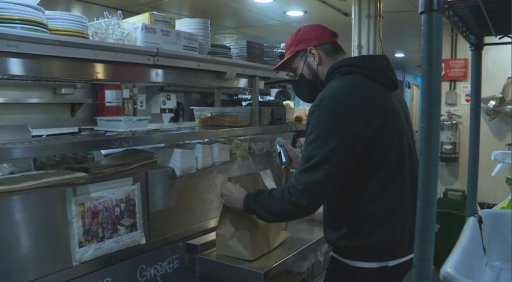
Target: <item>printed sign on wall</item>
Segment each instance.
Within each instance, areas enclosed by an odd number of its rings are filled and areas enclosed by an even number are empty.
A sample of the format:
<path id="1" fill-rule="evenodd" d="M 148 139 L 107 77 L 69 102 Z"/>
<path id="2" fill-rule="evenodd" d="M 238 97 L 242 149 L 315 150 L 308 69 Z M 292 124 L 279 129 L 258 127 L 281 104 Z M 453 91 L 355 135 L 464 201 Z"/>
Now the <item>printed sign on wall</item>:
<path id="1" fill-rule="evenodd" d="M 471 100 L 471 91 L 470 84 L 462 84 L 461 87 L 461 105 L 466 105 L 470 104 Z"/>
<path id="2" fill-rule="evenodd" d="M 460 58 L 458 59 L 442 59 L 442 80 L 445 81 L 455 80 L 459 81 L 463 81 L 467 80 L 468 72 L 468 58 Z"/>

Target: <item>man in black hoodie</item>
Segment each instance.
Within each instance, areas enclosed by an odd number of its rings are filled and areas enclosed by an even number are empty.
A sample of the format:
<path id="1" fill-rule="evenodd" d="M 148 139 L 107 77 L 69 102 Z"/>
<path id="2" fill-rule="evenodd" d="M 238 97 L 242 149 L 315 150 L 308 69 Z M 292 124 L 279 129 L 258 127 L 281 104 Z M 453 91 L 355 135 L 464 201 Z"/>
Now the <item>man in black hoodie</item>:
<path id="1" fill-rule="evenodd" d="M 412 128 L 408 112 L 402 97 L 397 94 L 397 77 L 387 57 L 383 55 L 370 55 L 347 58 L 336 33 L 323 25 L 313 24 L 301 27 L 292 33 L 286 43 L 285 57 L 274 69 L 288 71 L 292 77 L 292 85 L 297 96 L 307 102 L 313 103 L 309 112 L 304 148 L 301 156 L 288 144 L 284 144 L 291 158 L 296 171 L 291 182 L 275 189 L 258 191 L 248 194 L 238 186 L 229 182 L 223 186 L 221 196 L 226 205 L 241 209 L 268 222 L 288 221 L 310 215 L 323 205 L 325 238 L 333 251 L 324 281 L 401 281 L 412 266 L 414 238 L 417 187 L 417 158 Z"/>

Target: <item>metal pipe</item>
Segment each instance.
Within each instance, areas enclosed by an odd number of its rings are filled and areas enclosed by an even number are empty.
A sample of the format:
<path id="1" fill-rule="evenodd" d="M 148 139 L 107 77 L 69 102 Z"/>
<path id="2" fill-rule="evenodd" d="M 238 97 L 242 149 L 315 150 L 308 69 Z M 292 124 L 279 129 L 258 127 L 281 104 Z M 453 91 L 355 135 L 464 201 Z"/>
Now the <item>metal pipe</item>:
<path id="1" fill-rule="evenodd" d="M 352 22 L 352 56 L 376 54 L 377 46 L 377 40 L 380 39 L 381 34 L 379 29 L 380 17 L 380 9 L 382 6 L 382 0 L 354 0 L 352 4 L 352 15 L 353 13 Z"/>
<path id="2" fill-rule="evenodd" d="M 491 43 L 485 43 L 484 46 L 488 46 L 503 45 L 512 45 L 512 42 L 493 42 Z"/>
<path id="3" fill-rule="evenodd" d="M 252 77 L 251 80 L 251 88 L 252 86 L 251 97 L 252 104 L 251 113 L 251 126 L 258 126 L 259 124 L 259 97 L 260 91 L 259 93 L 260 87 L 260 81 L 259 77 Z"/>
<path id="4" fill-rule="evenodd" d="M 221 90 L 216 88 L 215 90 L 214 88 L 214 106 L 217 107 L 221 107 Z"/>
<path id="5" fill-rule="evenodd" d="M 328 2 L 324 0 L 316 0 L 319 2 L 334 10 L 338 12 L 346 17 L 351 17 L 351 14 L 343 10 Z"/>
<path id="6" fill-rule="evenodd" d="M 476 40 L 477 44 L 471 46 L 471 93 L 470 116 L 469 141 L 469 148 L 468 167 L 466 213 L 466 217 L 474 216 L 477 212 L 477 199 L 478 183 L 479 161 L 480 142 L 481 96 L 482 53 L 483 47 L 483 37 Z"/>
<path id="7" fill-rule="evenodd" d="M 496 34 L 493 27 L 483 3 L 481 0 L 477 0 L 484 16 L 491 31 L 494 37 L 495 36 L 496 38 Z"/>
<path id="8" fill-rule="evenodd" d="M 420 107 L 419 172 L 419 178 L 414 251 L 415 255 L 412 275 L 413 281 L 432 281 L 432 272 L 435 237 L 436 215 L 436 204 L 440 141 L 439 137 L 440 129 L 441 97 L 441 66 L 443 23 L 443 13 L 439 10 L 428 10 L 421 14 L 422 20 L 422 81 Z"/>

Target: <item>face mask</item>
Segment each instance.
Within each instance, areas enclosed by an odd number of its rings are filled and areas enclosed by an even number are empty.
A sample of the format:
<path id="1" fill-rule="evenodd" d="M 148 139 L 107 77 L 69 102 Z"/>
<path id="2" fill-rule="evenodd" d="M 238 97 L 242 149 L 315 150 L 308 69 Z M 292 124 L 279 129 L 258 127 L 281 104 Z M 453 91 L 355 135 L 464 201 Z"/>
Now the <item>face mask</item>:
<path id="1" fill-rule="evenodd" d="M 323 89 L 323 84 L 319 78 L 315 80 L 309 79 L 303 74 L 303 70 L 306 63 L 306 59 L 300 74 L 296 80 L 292 81 L 292 87 L 298 98 L 307 103 L 313 103 L 318 95 Z"/>
<path id="2" fill-rule="evenodd" d="M 318 95 L 323 89 L 322 84 L 310 79 L 306 78 L 302 72 L 296 80 L 292 81 L 292 87 L 294 91 L 298 98 L 307 103 L 313 103 Z"/>

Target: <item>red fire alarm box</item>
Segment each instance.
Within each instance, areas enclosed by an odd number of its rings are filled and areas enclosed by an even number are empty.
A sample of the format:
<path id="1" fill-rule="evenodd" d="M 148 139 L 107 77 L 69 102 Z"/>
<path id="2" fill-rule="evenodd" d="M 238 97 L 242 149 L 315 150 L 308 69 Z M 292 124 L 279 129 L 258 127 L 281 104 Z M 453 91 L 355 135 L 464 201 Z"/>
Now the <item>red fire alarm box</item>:
<path id="1" fill-rule="evenodd" d="M 123 90 L 122 85 L 118 84 L 101 84 L 98 88 L 98 92 L 99 114 L 101 116 L 122 116 L 122 100 Z"/>
<path id="2" fill-rule="evenodd" d="M 468 58 L 456 58 L 454 59 L 442 59 L 442 80 L 445 81 L 455 80 L 459 81 L 463 81 L 467 80 L 468 72 Z"/>

